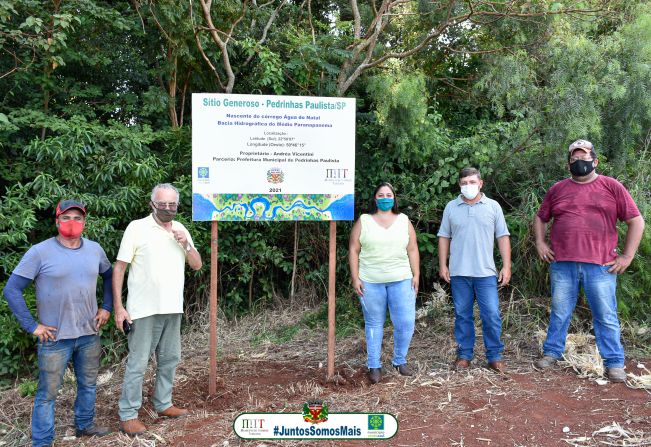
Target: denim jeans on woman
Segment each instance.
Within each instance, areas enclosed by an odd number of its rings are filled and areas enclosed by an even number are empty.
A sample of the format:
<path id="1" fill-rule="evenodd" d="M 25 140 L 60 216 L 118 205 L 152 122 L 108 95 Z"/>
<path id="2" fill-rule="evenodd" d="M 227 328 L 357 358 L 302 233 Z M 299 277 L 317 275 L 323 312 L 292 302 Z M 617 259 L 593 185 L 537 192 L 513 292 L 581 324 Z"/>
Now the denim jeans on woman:
<path id="1" fill-rule="evenodd" d="M 414 331 L 415 321 L 415 292 L 412 287 L 412 279 L 383 283 L 369 283 L 363 281 L 364 295 L 360 298 L 365 320 L 365 327 L 368 361 L 367 368 L 381 368 L 381 350 L 387 306 L 394 329 L 394 351 L 392 365 L 397 366 L 407 363 L 406 357 Z"/>
<path id="2" fill-rule="evenodd" d="M 54 438 L 55 412 L 55 402 L 68 362 L 72 360 L 77 383 L 77 394 L 74 406 L 75 427 L 82 430 L 92 426 L 94 422 L 96 394 L 96 381 L 98 372 L 101 349 L 100 337 L 96 335 L 88 335 L 77 338 L 38 343 L 39 382 L 35 398 L 32 416 L 32 440 L 33 446 L 39 446 L 52 445 Z"/>
<path id="3" fill-rule="evenodd" d="M 475 341 L 475 330 L 473 312 L 475 296 L 478 303 L 482 325 L 483 339 L 488 363 L 501 360 L 504 346 L 500 339 L 501 333 L 501 320 L 497 287 L 497 276 L 491 276 L 483 277 L 451 276 L 451 289 L 455 312 L 455 338 L 458 344 L 457 357 L 463 359 L 472 360 Z"/>
<path id="4" fill-rule="evenodd" d="M 556 358 L 560 358 L 564 352 L 567 333 L 573 312 L 576 305 L 580 288 L 582 287 L 593 316 L 593 324 L 597 347 L 606 367 L 613 368 L 624 366 L 624 351 L 620 337 L 620 326 L 617 314 L 616 285 L 616 274 L 608 273 L 609 266 L 603 266 L 598 264 L 575 262 L 554 262 L 550 265 L 552 297 L 550 322 L 545 342 L 543 346 L 544 354 Z"/>

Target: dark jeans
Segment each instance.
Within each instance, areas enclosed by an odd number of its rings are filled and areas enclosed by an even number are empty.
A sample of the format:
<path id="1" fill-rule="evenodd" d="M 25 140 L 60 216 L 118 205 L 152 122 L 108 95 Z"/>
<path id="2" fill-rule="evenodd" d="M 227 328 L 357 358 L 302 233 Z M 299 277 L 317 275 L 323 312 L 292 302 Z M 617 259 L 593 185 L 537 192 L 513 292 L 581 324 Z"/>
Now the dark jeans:
<path id="1" fill-rule="evenodd" d="M 77 429 L 84 429 L 92 426 L 95 414 L 96 386 L 101 350 L 100 336 L 96 335 L 88 335 L 77 338 L 42 343 L 38 342 L 39 381 L 32 414 L 32 440 L 33 446 L 49 445 L 53 443 L 54 436 L 55 402 L 68 362 L 72 359 L 77 385 L 77 395 L 74 406 L 75 425 Z"/>
<path id="2" fill-rule="evenodd" d="M 479 277 L 451 276 L 451 288 L 455 311 L 455 337 L 458 345 L 457 354 L 458 358 L 472 360 L 475 341 L 475 332 L 473 310 L 475 298 L 478 303 L 482 325 L 483 338 L 487 360 L 491 362 L 501 360 L 504 346 L 500 339 L 501 335 L 501 320 L 497 288 L 497 276 Z"/>

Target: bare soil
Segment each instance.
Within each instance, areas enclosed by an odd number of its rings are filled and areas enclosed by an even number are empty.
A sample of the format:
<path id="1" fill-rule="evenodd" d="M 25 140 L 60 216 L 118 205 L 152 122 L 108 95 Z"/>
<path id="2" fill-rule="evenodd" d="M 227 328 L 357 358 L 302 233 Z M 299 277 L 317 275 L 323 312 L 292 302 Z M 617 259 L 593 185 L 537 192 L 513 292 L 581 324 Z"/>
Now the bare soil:
<path id="1" fill-rule="evenodd" d="M 302 394 L 300 384 L 309 391 L 311 383 L 323 390 L 318 397 L 330 403 L 330 412 L 356 411 L 375 412 L 378 408 L 396 415 L 399 422 L 399 432 L 392 440 L 372 442 L 366 441 L 308 442 L 304 445 L 435 446 L 459 445 L 472 446 L 543 446 L 572 445 L 572 439 L 584 439 L 578 445 L 599 445 L 599 436 L 592 437 L 594 432 L 617 422 L 628 431 L 646 435 L 647 443 L 651 422 L 651 397 L 647 391 L 630 389 L 624 384 L 599 385 L 595 382 L 578 378 L 572 371 L 558 369 L 543 374 L 524 364 L 511 373 L 496 374 L 483 368 L 476 368 L 464 373 L 442 370 L 410 378 L 401 377 L 391 371 L 379 385 L 370 385 L 362 369 L 345 377 L 347 385 L 326 384 L 323 379 L 324 371 L 315 365 L 301 366 L 271 362 L 244 363 L 235 361 L 222 364 L 227 377 L 236 372 L 240 377 L 236 382 L 220 385 L 216 399 L 204 400 L 207 390 L 207 375 L 187 383 L 177 395 L 185 397 L 179 403 L 197 409 L 197 404 L 211 415 L 183 422 L 183 433 L 170 440 L 170 444 L 180 446 L 264 445 L 283 444 L 266 441 L 243 441 L 234 436 L 229 424 L 239 412 L 252 410 L 250 403 L 253 396 L 255 412 L 291 411 L 299 413 L 303 402 L 313 396 Z M 634 369 L 636 362 L 629 362 L 628 369 Z M 609 443 L 616 440 L 604 437 Z"/>
<path id="2" fill-rule="evenodd" d="M 145 399 L 139 416 L 149 429 L 145 435 L 133 439 L 118 433 L 117 402 L 119 398 L 124 363 L 104 371 L 98 385 L 97 422 L 117 431 L 103 438 L 74 439 L 72 407 L 75 393 L 74 383 L 67 379 L 57 402 L 57 446 L 275 446 L 528 446 L 651 446 L 651 394 L 647 390 L 631 388 L 625 383 L 600 385 L 592 378 L 581 378 L 570 368 L 557 367 L 544 373 L 532 369 L 531 362 L 538 354 L 538 343 L 532 335 L 536 328 L 505 329 L 507 374 L 497 374 L 483 367 L 481 340 L 478 336 L 476 357 L 470 371 L 456 372 L 449 365 L 454 357 L 454 343 L 449 331 L 451 320 L 424 319 L 417 327 L 409 357 L 417 373 L 411 377 L 402 377 L 390 368 L 391 328 L 387 329 L 383 351 L 384 377 L 380 384 L 371 385 L 366 378 L 363 330 L 338 340 L 336 361 L 337 373 L 344 381 L 338 384 L 326 382 L 326 342 L 317 330 L 302 328 L 288 341 L 273 341 L 271 334 L 300 320 L 294 310 L 232 323 L 220 322 L 220 351 L 217 394 L 208 396 L 207 326 L 196 327 L 184 335 L 182 363 L 178 367 L 174 398 L 175 405 L 191 409 L 191 416 L 178 420 L 156 418 L 149 400 L 154 381 L 153 368 L 148 369 L 145 380 Z M 308 399 L 326 400 L 330 412 L 382 412 L 394 414 L 400 423 L 395 438 L 383 441 L 245 441 L 234 435 L 232 422 L 240 412 L 299 412 Z M 20 397 L 16 389 L 0 393 L 0 446 L 17 446 L 29 443 L 29 423 L 33 397 Z M 649 373 L 638 367 L 641 362 L 651 367 L 651 359 L 628 358 L 627 372 L 639 375 Z"/>

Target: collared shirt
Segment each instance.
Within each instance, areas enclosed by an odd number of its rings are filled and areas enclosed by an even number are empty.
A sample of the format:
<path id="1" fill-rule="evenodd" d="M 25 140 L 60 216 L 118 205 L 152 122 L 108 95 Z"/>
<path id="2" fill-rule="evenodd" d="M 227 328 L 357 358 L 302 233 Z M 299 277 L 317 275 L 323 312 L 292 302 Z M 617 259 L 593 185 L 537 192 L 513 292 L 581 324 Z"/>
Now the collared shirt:
<path id="1" fill-rule="evenodd" d="M 466 203 L 461 196 L 449 202 L 445 208 L 438 236 L 451 239 L 450 248 L 450 264 L 449 268 L 451 276 L 463 276 L 478 277 L 497 276 L 497 271 L 493 257 L 495 239 L 509 235 L 503 212 L 499 204 L 482 193 L 481 199 L 473 205 Z"/>
<path id="2" fill-rule="evenodd" d="M 133 221 L 127 226 L 122 239 L 117 259 L 130 264 L 128 275 L 128 291 L 126 308 L 132 319 L 136 319 L 158 314 L 183 313 L 184 270 L 186 250 L 176 240 L 173 234 L 158 224 L 151 214 L 145 218 Z M 182 224 L 176 221 L 172 221 L 172 230 L 184 231 L 189 243 L 194 246 L 190 234 Z"/>

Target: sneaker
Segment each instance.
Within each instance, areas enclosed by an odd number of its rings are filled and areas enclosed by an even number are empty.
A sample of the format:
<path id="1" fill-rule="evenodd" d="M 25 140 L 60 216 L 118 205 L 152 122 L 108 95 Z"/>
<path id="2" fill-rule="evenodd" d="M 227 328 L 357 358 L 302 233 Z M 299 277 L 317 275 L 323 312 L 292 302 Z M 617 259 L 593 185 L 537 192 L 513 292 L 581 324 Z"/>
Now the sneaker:
<path id="1" fill-rule="evenodd" d="M 625 382 L 626 378 L 626 373 L 624 368 L 616 367 L 612 367 L 614 368 L 606 368 L 606 373 L 607 377 L 610 381 L 614 383 L 618 383 Z"/>
<path id="2" fill-rule="evenodd" d="M 534 368 L 540 370 L 544 370 L 554 366 L 557 363 L 558 359 L 554 357 L 546 355 L 543 356 L 543 357 L 537 360 L 533 363 Z"/>
<path id="3" fill-rule="evenodd" d="M 400 365 L 394 365 L 394 367 L 399 374 L 403 376 L 412 376 L 414 373 L 412 369 L 407 363 Z"/>
<path id="4" fill-rule="evenodd" d="M 368 373 L 369 380 L 370 380 L 372 384 L 375 384 L 381 381 L 382 373 L 381 368 L 369 368 Z"/>
<path id="5" fill-rule="evenodd" d="M 84 429 L 76 429 L 76 436 L 77 438 L 85 436 L 97 436 L 99 437 L 107 435 L 111 433 L 111 431 L 108 427 L 100 426 L 93 424 L 93 425 Z"/>
<path id="6" fill-rule="evenodd" d="M 120 431 L 130 436 L 134 436 L 144 434 L 146 430 L 146 426 L 140 421 L 136 418 L 137 419 L 133 419 L 125 421 L 120 421 L 119 425 L 120 427 Z"/>
<path id="7" fill-rule="evenodd" d="M 465 370 L 469 369 L 471 361 L 467 359 L 459 358 L 455 359 L 453 366 L 455 370 Z"/>

